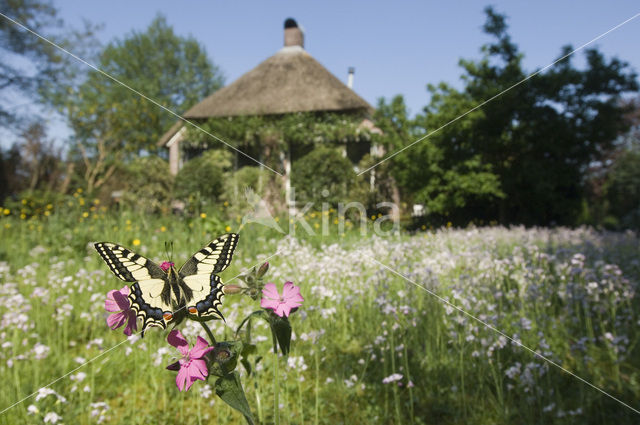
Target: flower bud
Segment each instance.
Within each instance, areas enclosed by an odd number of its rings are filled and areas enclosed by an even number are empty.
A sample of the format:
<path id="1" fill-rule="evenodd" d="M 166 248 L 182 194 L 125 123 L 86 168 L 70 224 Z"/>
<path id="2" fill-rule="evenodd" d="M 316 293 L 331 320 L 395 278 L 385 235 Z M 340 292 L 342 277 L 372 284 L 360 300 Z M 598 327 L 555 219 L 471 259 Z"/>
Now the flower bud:
<path id="1" fill-rule="evenodd" d="M 266 273 L 267 272 L 269 267 L 269 263 L 267 262 L 263 263 L 258 270 L 257 275 L 256 275 L 258 279 L 262 278 Z"/>
<path id="2" fill-rule="evenodd" d="M 223 287 L 223 290 L 224 294 L 235 294 L 240 293 L 245 289 L 241 286 L 232 284 L 228 284 Z"/>

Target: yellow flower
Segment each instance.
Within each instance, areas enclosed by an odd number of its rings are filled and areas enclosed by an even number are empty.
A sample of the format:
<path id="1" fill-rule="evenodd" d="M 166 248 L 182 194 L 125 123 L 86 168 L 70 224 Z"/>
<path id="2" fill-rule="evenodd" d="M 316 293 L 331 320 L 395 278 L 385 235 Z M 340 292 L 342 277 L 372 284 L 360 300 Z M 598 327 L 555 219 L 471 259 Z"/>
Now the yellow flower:
<path id="1" fill-rule="evenodd" d="M 11 211 L 9 211 L 11 210 L 6 208 L 3 210 L 3 214 L 5 215 L 9 215 Z"/>
<path id="2" fill-rule="evenodd" d="M 448 228 L 452 227 L 452 223 L 450 222 L 451 221 L 447 222 L 447 228 Z"/>
<path id="3" fill-rule="evenodd" d="M 317 230 L 320 226 L 319 223 L 314 223 L 314 226 Z"/>
<path id="4" fill-rule="evenodd" d="M 20 218 L 24 220 L 25 218 L 26 220 L 26 214 L 24 213 L 23 212 L 20 216 Z"/>
<path id="5" fill-rule="evenodd" d="M 84 213 L 83 211 L 82 217 L 87 218 L 89 215 L 89 213 L 85 211 Z"/>
<path id="6" fill-rule="evenodd" d="M 371 220 L 375 220 L 376 218 L 375 214 L 374 216 L 373 214 L 371 217 Z"/>
<path id="7" fill-rule="evenodd" d="M 94 199 L 93 202 L 95 205 L 99 205 L 100 204 L 100 200 L 98 199 Z"/>
<path id="8" fill-rule="evenodd" d="M 421 228 L 422 230 L 426 230 L 426 226 L 424 225 L 422 225 Z"/>
<path id="9" fill-rule="evenodd" d="M 132 243 L 135 246 L 139 246 L 141 242 L 139 239 L 134 239 Z"/>
<path id="10" fill-rule="evenodd" d="M 49 211 L 45 211 L 44 214 L 46 216 L 50 216 L 51 212 Z"/>
<path id="11" fill-rule="evenodd" d="M 334 219 L 333 223 L 336 224 L 340 223 L 338 222 L 340 221 L 336 218 L 337 219 Z"/>
<path id="12" fill-rule="evenodd" d="M 7 223 L 4 225 L 5 229 L 9 229 L 11 226 L 11 224 L 9 223 Z"/>
<path id="13" fill-rule="evenodd" d="M 230 232 L 231 231 L 231 227 L 230 226 L 226 226 L 225 229 L 226 232 Z"/>
<path id="14" fill-rule="evenodd" d="M 275 217 L 274 221 L 275 220 L 277 222 L 279 222 L 279 217 Z"/>
<path id="15" fill-rule="evenodd" d="M 125 223 L 127 224 L 125 225 L 131 225 L 131 220 L 127 219 Z"/>
<path id="16" fill-rule="evenodd" d="M 313 212 L 310 214 L 311 218 L 315 218 L 316 214 L 317 213 Z"/>
<path id="17" fill-rule="evenodd" d="M 53 209 L 53 205 L 52 204 L 48 204 L 47 203 L 46 208 L 49 210 Z"/>
<path id="18" fill-rule="evenodd" d="M 225 201 L 223 205 L 226 207 L 229 205 L 228 201 Z"/>
<path id="19" fill-rule="evenodd" d="M 22 199 L 21 203 L 24 205 L 28 204 L 27 203 L 27 200 L 26 199 Z"/>
<path id="20" fill-rule="evenodd" d="M 79 200 L 78 201 L 81 206 L 82 206 L 86 203 L 85 202 L 83 198 L 79 198 Z"/>
<path id="21" fill-rule="evenodd" d="M 83 191 L 83 189 L 82 188 L 78 188 L 77 191 L 78 193 L 82 193 Z"/>
<path id="22" fill-rule="evenodd" d="M 207 214 L 205 213 L 201 213 L 200 216 L 203 220 L 204 219 L 207 217 Z"/>
<path id="23" fill-rule="evenodd" d="M 166 227 L 165 226 L 161 226 L 160 230 L 161 232 L 165 232 L 166 231 Z"/>

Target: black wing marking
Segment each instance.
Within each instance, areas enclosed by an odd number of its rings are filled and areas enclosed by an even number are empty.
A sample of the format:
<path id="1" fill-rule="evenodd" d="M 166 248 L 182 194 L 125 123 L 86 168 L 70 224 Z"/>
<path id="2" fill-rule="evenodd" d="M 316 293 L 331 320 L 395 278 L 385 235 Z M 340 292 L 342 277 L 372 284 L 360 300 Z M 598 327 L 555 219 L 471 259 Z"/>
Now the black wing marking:
<path id="1" fill-rule="evenodd" d="M 238 241 L 238 234 L 230 233 L 221 236 L 211 242 L 193 255 L 180 269 L 179 273 L 182 278 L 189 275 L 219 273 L 226 269 L 232 260 L 232 256 Z"/>
<path id="2" fill-rule="evenodd" d="M 113 273 L 120 279 L 127 282 L 134 282 L 151 279 L 166 279 L 166 273 L 156 264 L 152 261 L 135 253 L 130 250 L 119 245 L 107 242 L 101 242 L 94 245 L 96 249 Z"/>

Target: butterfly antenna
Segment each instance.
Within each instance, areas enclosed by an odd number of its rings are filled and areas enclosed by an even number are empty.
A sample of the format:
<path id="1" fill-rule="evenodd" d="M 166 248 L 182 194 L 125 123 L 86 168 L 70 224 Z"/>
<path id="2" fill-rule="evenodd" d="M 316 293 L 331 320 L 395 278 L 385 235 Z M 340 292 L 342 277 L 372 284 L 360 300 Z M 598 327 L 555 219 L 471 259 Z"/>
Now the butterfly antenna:
<path id="1" fill-rule="evenodd" d="M 173 248 L 173 241 L 166 242 L 165 240 L 165 252 L 167 259 L 168 257 L 169 262 L 172 262 Z"/>

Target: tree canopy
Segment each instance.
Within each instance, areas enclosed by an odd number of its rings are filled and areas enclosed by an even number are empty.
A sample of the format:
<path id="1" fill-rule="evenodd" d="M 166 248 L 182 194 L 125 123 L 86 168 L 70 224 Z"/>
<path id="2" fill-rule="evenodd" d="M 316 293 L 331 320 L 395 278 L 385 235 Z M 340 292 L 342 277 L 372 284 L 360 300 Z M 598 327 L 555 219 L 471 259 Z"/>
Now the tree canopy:
<path id="1" fill-rule="evenodd" d="M 497 220 L 503 223 L 546 224 L 571 224 L 576 222 L 584 195 L 584 177 L 589 164 L 602 159 L 604 154 L 613 147 L 614 140 L 626 127 L 621 99 L 624 94 L 638 90 L 636 76 L 625 63 L 615 58 L 607 60 L 597 49 L 586 50 L 586 69 L 575 69 L 569 56 L 550 69 L 510 89 L 530 75 L 522 66 L 523 55 L 508 35 L 505 17 L 488 8 L 484 31 L 493 37 L 493 42 L 482 46 L 482 58 L 478 60 L 459 60 L 463 72 L 464 89 L 457 90 L 444 83 L 428 86 L 432 100 L 410 125 L 405 145 L 422 135 L 437 129 L 494 96 L 498 97 L 398 155 L 393 169 L 402 187 L 413 195 L 415 201 L 424 202 L 435 217 L 444 214 L 464 224 L 472 219 Z M 378 112 L 396 124 L 404 119 L 395 99 L 390 105 L 382 104 Z M 394 151 L 400 147 L 395 136 L 387 143 Z M 561 52 L 561 58 L 573 49 L 567 45 Z"/>
<path id="2" fill-rule="evenodd" d="M 89 166 L 97 168 L 96 173 L 107 177 L 115 162 L 130 159 L 139 154 L 157 152 L 156 142 L 175 120 L 175 116 L 130 90 L 134 89 L 176 113 L 183 113 L 187 108 L 222 86 L 223 80 L 221 72 L 209 59 L 203 46 L 193 38 L 176 35 L 163 16 L 157 16 L 144 33 L 133 32 L 122 40 L 116 40 L 107 45 L 100 55 L 99 68 L 114 79 L 92 70 L 86 80 L 68 99 L 63 106 L 75 135 L 75 153 Z M 87 186 L 91 186 L 102 180 L 96 177 Z"/>

